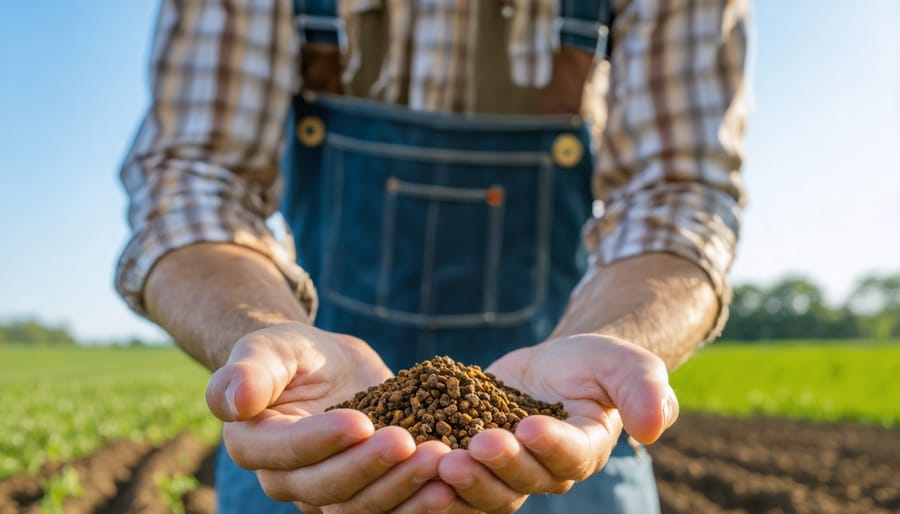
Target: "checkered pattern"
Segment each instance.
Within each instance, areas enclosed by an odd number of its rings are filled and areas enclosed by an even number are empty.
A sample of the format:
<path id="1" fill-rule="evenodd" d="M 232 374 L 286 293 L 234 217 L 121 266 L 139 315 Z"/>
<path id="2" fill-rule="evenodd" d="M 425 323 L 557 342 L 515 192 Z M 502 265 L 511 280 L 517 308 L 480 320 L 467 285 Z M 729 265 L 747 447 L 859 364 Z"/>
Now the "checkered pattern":
<path id="1" fill-rule="evenodd" d="M 291 243 L 277 237 L 266 221 L 276 211 L 279 191 L 278 166 L 285 116 L 297 84 L 299 52 L 289 0 L 202 1 L 166 0 L 162 6 L 152 53 L 152 103 L 120 173 L 130 200 L 128 217 L 133 233 L 117 268 L 117 288 L 132 308 L 141 313 L 144 282 L 155 262 L 170 250 L 201 241 L 231 242 L 258 250 L 275 262 L 308 310 L 315 312 L 316 294 L 306 274 L 295 265 Z M 593 192 L 605 205 L 604 213 L 586 224 L 585 234 L 600 265 L 653 250 L 678 254 L 702 266 L 727 305 L 725 275 L 733 257 L 743 195 L 738 173 L 743 153 L 747 5 L 744 0 L 617 0 L 607 101 L 585 101 L 588 118 L 608 121 L 593 128 L 599 146 Z M 410 108 L 439 111 L 466 111 L 472 103 L 468 79 L 475 52 L 506 51 L 511 58 L 512 74 L 519 83 L 545 84 L 552 71 L 552 53 L 559 43 L 553 25 L 558 8 L 553 0 L 504 0 L 512 10 L 509 47 L 501 49 L 474 48 L 477 29 L 476 0 L 364 0 L 342 0 L 341 9 L 348 35 L 345 76 L 354 72 L 354 14 L 367 9 L 388 8 L 391 34 L 386 62 L 371 96 L 395 102 L 403 85 L 410 87 Z M 599 94 L 592 85 L 585 95 Z"/>
<path id="2" fill-rule="evenodd" d="M 710 338 L 718 335 L 726 320 L 729 295 L 725 276 L 733 259 L 744 197 L 739 171 L 743 154 L 747 85 L 744 72 L 747 49 L 747 4 L 740 0 L 666 0 L 639 2 L 620 0 L 615 24 L 605 127 L 596 133 L 599 149 L 593 186 L 595 197 L 605 202 L 604 214 L 588 223 L 585 234 L 600 265 L 647 252 L 666 252 L 680 255 L 701 266 L 710 277 L 724 306 Z"/>

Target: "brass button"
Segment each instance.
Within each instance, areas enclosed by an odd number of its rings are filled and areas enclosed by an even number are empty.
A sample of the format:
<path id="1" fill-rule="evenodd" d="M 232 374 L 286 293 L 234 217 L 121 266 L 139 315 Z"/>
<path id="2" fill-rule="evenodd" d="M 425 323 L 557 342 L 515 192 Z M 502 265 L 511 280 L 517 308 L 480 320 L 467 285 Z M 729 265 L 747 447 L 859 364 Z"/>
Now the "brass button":
<path id="1" fill-rule="evenodd" d="M 298 140 L 307 147 L 317 147 L 323 143 L 325 136 L 325 127 L 323 122 L 318 116 L 306 116 L 300 120 L 297 126 L 296 132 Z"/>
<path id="2" fill-rule="evenodd" d="M 392 194 L 396 194 L 400 188 L 400 184 L 398 178 L 391 176 L 386 181 L 386 188 L 388 192 Z"/>
<path id="3" fill-rule="evenodd" d="M 578 138 L 571 134 L 561 134 L 555 140 L 552 147 L 552 154 L 554 162 L 559 166 L 567 168 L 575 166 L 581 161 L 584 151 L 582 143 Z"/>

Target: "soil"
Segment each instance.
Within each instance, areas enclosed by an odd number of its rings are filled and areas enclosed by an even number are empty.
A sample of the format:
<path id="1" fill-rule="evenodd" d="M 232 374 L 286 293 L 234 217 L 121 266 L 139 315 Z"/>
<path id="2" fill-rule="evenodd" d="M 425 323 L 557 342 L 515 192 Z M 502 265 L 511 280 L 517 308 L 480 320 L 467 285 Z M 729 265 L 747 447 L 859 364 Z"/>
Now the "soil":
<path id="1" fill-rule="evenodd" d="M 711 513 L 820 514 L 879 514 L 900 512 L 900 428 L 868 427 L 850 423 L 817 423 L 768 418 L 735 419 L 711 415 L 683 414 L 674 427 L 649 449 L 652 455 L 664 514 Z"/>
<path id="2" fill-rule="evenodd" d="M 873 514 L 900 513 L 900 428 L 867 427 L 849 423 L 816 423 L 767 418 L 735 419 L 717 416 L 683 413 L 677 424 L 658 442 L 649 448 L 654 460 L 663 514 L 736 514 L 753 513 L 776 514 Z M 202 485 L 183 498 L 188 514 L 210 514 L 214 511 L 215 495 L 212 487 L 214 448 L 183 434 L 158 447 L 127 441 L 115 441 L 93 454 L 70 463 L 78 472 L 85 494 L 80 498 L 68 500 L 63 509 L 68 514 L 164 513 L 169 511 L 154 478 L 157 474 L 170 475 L 176 472 L 194 475 Z M 60 463 L 47 466 L 35 477 L 21 475 L 0 481 L 0 514 L 38 513 L 43 481 L 61 470 Z"/>

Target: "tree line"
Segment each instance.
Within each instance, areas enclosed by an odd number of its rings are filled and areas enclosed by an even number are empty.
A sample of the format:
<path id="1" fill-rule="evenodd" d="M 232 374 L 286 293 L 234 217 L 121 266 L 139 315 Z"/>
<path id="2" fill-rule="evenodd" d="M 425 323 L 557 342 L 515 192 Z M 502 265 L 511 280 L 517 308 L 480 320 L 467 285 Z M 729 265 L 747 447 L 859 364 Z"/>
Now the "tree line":
<path id="1" fill-rule="evenodd" d="M 76 340 L 65 325 L 47 325 L 35 319 L 16 320 L 5 323 L 0 323 L 0 344 L 26 344 L 63 346 L 77 344 Z"/>
<path id="2" fill-rule="evenodd" d="M 67 346 L 79 344 L 88 345 L 123 346 L 158 346 L 162 344 L 171 344 L 171 341 L 146 341 L 138 337 L 131 337 L 113 341 L 94 341 L 78 340 L 65 324 L 48 324 L 33 318 L 19 319 L 4 322 L 0 321 L 0 345 Z"/>
<path id="3" fill-rule="evenodd" d="M 812 281 L 802 276 L 790 276 L 769 287 L 763 287 L 753 284 L 742 284 L 734 287 L 730 318 L 722 335 L 722 340 L 749 341 L 779 339 L 831 339 L 900 337 L 900 273 L 880 275 L 870 275 L 860 279 L 846 299 L 839 306 L 830 306 L 825 303 L 823 290 Z"/>

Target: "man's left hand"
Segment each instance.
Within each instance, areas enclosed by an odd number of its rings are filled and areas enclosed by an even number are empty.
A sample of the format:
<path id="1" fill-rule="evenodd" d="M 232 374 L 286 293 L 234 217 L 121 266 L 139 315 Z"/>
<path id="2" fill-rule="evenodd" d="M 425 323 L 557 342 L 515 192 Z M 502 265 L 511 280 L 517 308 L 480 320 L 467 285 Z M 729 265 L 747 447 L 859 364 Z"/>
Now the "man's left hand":
<path id="1" fill-rule="evenodd" d="M 562 401 L 569 415 L 568 420 L 562 421 L 546 416 L 530 416 L 519 423 L 514 433 L 499 429 L 486 430 L 473 437 L 467 450 L 455 450 L 441 459 L 439 470 L 442 480 L 453 487 L 459 496 L 475 509 L 490 513 L 509 513 L 518 509 L 531 493 L 566 493 L 576 481 L 583 480 L 602 469 L 618 440 L 623 426 L 634 439 L 646 445 L 655 441 L 678 417 L 678 402 L 668 382 L 666 366 L 660 358 L 644 348 L 615 338 L 586 334 L 557 339 L 509 353 L 486 369 L 508 385 L 547 402 Z"/>

